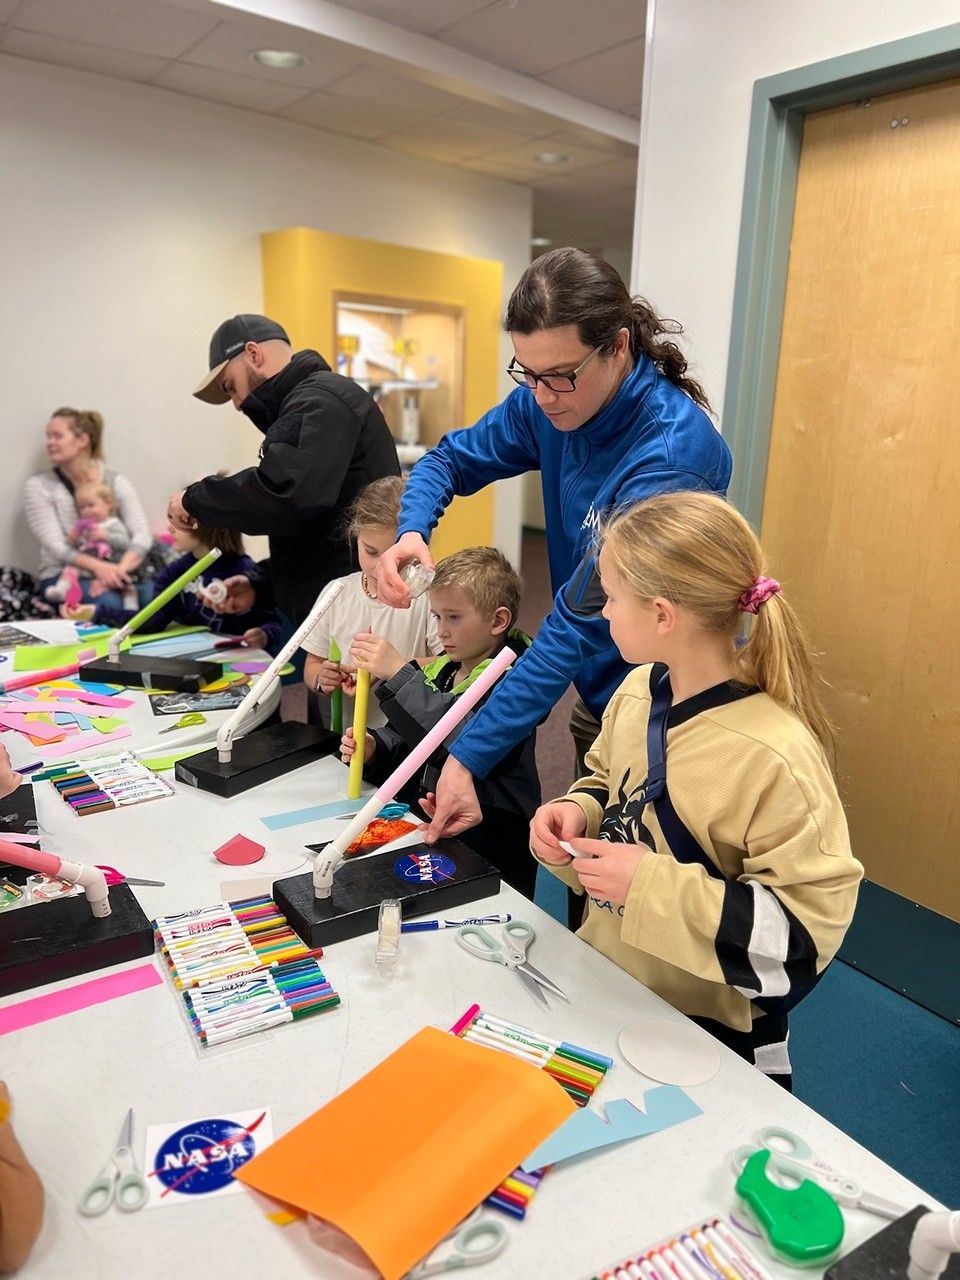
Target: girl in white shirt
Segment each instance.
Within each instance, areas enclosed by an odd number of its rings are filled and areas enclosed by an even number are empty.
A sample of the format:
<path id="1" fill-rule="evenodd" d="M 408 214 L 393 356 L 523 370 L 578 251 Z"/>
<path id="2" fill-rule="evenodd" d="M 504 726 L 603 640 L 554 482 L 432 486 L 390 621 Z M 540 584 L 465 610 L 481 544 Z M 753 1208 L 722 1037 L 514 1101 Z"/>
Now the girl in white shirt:
<path id="1" fill-rule="evenodd" d="M 398 477 L 384 477 L 369 484 L 359 495 L 348 512 L 348 534 L 356 543 L 360 571 L 342 579 L 345 588 L 301 645 L 308 654 L 303 675 L 308 688 L 327 699 L 338 687 L 344 693 L 343 724 L 351 723 L 353 713 L 352 698 L 356 685 L 356 669 L 330 656 L 332 640 L 340 654 L 347 657 L 355 634 L 369 631 L 410 659 L 438 655 L 443 652 L 426 593 L 413 600 L 409 609 L 395 609 L 379 600 L 377 594 L 377 568 L 380 555 L 396 541 L 397 520 L 405 482 Z M 370 698 L 367 727 L 376 728 L 387 722 L 377 700 Z"/>

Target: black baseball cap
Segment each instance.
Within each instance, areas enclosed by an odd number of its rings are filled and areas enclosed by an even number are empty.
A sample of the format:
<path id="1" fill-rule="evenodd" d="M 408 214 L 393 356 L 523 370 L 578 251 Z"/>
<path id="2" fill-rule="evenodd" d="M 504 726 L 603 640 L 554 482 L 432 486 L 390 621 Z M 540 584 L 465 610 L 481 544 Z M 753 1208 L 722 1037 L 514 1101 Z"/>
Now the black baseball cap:
<path id="1" fill-rule="evenodd" d="M 281 325 L 265 316 L 253 314 L 243 314 L 224 321 L 217 329 L 211 339 L 209 351 L 209 372 L 194 392 L 194 396 L 204 402 L 212 404 L 224 404 L 231 398 L 221 390 L 218 380 L 228 362 L 242 351 L 248 342 L 258 343 L 273 340 L 280 340 L 289 343 L 288 335 Z"/>

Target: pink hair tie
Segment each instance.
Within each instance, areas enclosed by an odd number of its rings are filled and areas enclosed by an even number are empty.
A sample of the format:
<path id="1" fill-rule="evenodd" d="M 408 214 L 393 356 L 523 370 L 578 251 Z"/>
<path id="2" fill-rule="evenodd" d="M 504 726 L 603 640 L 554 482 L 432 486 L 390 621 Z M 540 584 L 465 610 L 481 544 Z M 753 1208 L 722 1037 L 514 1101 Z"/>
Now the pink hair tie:
<path id="1" fill-rule="evenodd" d="M 741 594 L 738 600 L 739 611 L 757 614 L 760 608 L 764 604 L 773 596 L 782 592 L 781 584 L 773 578 L 763 576 L 759 576 L 749 588 Z"/>

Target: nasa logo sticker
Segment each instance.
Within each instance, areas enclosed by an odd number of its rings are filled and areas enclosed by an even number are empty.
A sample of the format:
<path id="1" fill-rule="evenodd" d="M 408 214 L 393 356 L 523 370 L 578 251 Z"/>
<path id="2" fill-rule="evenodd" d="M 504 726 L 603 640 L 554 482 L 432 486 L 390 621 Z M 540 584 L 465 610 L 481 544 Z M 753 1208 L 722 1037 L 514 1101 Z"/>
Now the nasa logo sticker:
<path id="1" fill-rule="evenodd" d="M 263 1112 L 251 1120 L 212 1118 L 195 1121 L 180 1127 L 166 1137 L 157 1148 L 153 1163 L 153 1172 L 162 1189 L 159 1194 L 165 1198 L 169 1192 L 192 1197 L 221 1192 L 234 1185 L 234 1173 L 257 1154 L 257 1135 L 253 1132 L 267 1113 Z"/>
<path id="2" fill-rule="evenodd" d="M 456 864 L 449 856 L 424 849 L 406 854 L 395 863 L 394 872 L 405 884 L 418 883 L 437 885 L 452 880 L 456 872 Z"/>

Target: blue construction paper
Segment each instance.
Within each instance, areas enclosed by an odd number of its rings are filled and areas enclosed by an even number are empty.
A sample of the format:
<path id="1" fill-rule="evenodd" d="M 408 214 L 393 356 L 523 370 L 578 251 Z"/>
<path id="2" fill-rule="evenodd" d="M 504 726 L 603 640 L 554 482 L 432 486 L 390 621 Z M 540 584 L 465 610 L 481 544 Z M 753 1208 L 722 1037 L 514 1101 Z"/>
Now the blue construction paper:
<path id="1" fill-rule="evenodd" d="M 75 713 L 63 712 L 55 712 L 53 715 L 54 722 L 59 725 L 75 725 L 84 731 L 92 729 L 93 727 L 89 717 L 83 714 L 79 710 Z M 36 709 L 40 710 L 43 706 L 41 701 Z"/>
<path id="2" fill-rule="evenodd" d="M 70 680 L 71 684 L 86 692 L 107 696 L 114 696 L 125 691 L 122 687 L 99 682 L 78 679 L 75 677 Z"/>
<path id="3" fill-rule="evenodd" d="M 186 634 L 178 634 L 149 641 L 136 646 L 137 655 L 173 657 L 205 652 L 210 650 L 216 637 L 208 632 L 197 632 Z"/>
<path id="4" fill-rule="evenodd" d="M 606 1119 L 585 1107 L 569 1118 L 522 1162 L 521 1168 L 528 1172 L 601 1150 L 607 1147 L 664 1130 L 703 1113 L 686 1092 L 677 1086 L 663 1085 L 648 1090 L 644 1096 L 642 1111 L 625 1099 L 612 1100 L 606 1104 Z"/>
<path id="5" fill-rule="evenodd" d="M 356 800 L 343 800 L 273 815 L 261 818 L 264 825 L 270 830 L 279 830 L 323 819 L 358 813 L 368 800 L 369 794 Z"/>

